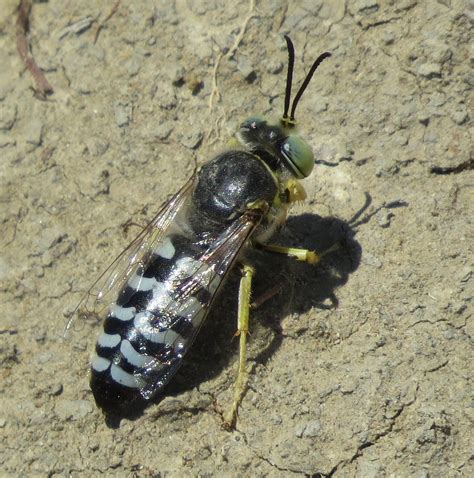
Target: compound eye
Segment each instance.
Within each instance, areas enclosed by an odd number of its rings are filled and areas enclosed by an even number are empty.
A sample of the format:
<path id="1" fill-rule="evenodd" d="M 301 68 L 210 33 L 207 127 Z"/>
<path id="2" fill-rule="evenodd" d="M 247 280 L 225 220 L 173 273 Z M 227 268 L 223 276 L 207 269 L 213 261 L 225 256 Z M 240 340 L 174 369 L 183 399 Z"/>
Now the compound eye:
<path id="1" fill-rule="evenodd" d="M 241 124 L 241 129 L 248 130 L 255 130 L 265 123 L 265 120 L 261 117 L 257 116 L 253 116 L 248 118 Z"/>
<path id="2" fill-rule="evenodd" d="M 314 155 L 310 147 L 301 137 L 294 135 L 290 135 L 283 143 L 281 147 L 281 152 L 288 162 L 288 165 L 297 178 L 301 179 L 309 176 L 313 170 L 314 164 Z"/>

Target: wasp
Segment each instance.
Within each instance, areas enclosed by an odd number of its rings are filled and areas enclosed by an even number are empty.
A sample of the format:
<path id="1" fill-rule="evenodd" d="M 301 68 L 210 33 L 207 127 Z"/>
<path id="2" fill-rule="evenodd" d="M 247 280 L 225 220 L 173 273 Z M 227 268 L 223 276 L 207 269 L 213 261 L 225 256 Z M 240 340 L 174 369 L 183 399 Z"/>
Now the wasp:
<path id="1" fill-rule="evenodd" d="M 295 53 L 291 39 L 285 35 L 288 52 L 288 66 L 283 117 L 275 122 L 257 116 L 248 118 L 240 125 L 235 138 L 235 147 L 218 155 L 203 165 L 169 201 L 164 204 L 154 218 L 119 256 L 89 290 L 87 297 L 93 297 L 94 307 L 102 309 L 103 329 L 98 338 L 91 364 L 90 385 L 97 405 L 108 414 L 131 408 L 136 404 L 150 399 L 162 391 L 180 367 L 187 352 L 194 341 L 218 293 L 233 267 L 240 264 L 242 274 L 239 288 L 238 305 L 239 366 L 232 405 L 223 418 L 229 427 L 235 424 L 238 409 L 246 388 L 246 344 L 249 327 L 250 300 L 254 268 L 245 262 L 245 250 L 254 247 L 289 256 L 315 265 L 321 258 L 315 251 L 273 245 L 268 241 L 285 222 L 291 204 L 305 199 L 306 193 L 299 180 L 311 175 L 315 161 L 311 148 L 296 132 L 295 111 L 319 64 L 331 54 L 325 52 L 316 59 L 290 105 Z"/>

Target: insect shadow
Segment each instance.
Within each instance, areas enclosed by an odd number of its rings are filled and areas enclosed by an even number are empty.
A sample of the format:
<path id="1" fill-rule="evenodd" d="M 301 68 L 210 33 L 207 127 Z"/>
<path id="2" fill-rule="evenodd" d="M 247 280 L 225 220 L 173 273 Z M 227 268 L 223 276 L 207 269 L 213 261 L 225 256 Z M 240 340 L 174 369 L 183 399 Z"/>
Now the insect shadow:
<path id="1" fill-rule="evenodd" d="M 281 321 L 290 314 L 302 314 L 313 308 L 326 309 L 335 309 L 338 303 L 335 290 L 347 282 L 349 276 L 359 265 L 361 254 L 361 246 L 355 241 L 353 232 L 349 225 L 339 219 L 331 217 L 322 217 L 312 214 L 305 214 L 288 219 L 285 233 L 280 235 L 276 241 L 286 245 L 319 251 L 324 251 L 339 243 L 338 249 L 326 255 L 318 265 L 309 265 L 270 252 L 254 250 L 246 257 L 256 268 L 252 291 L 252 299 L 256 302 L 271 290 L 279 291 L 259 307 L 251 312 L 249 349 L 255 354 L 255 348 L 252 344 L 252 337 L 260 327 L 272 330 L 272 337 L 263 350 L 258 351 L 256 356 L 251 354 L 251 359 L 259 363 L 265 364 L 279 347 L 284 339 L 284 335 L 280 325 Z M 220 293 L 194 345 L 188 354 L 185 362 L 166 392 L 170 394 L 177 394 L 195 387 L 203 382 L 216 376 L 233 362 L 238 353 L 238 340 L 232 340 L 237 328 L 237 314 L 239 278 L 239 272 L 236 268 Z"/>
<path id="2" fill-rule="evenodd" d="M 367 221 L 360 219 L 372 200 L 367 193 L 365 204 L 350 221 L 345 221 L 335 217 L 324 217 L 314 214 L 306 213 L 288 219 L 283 230 L 275 239 L 275 243 L 322 252 L 335 248 L 323 257 L 318 265 L 311 265 L 274 253 L 252 249 L 245 259 L 256 268 L 252 290 L 252 298 L 256 302 L 271 290 L 279 291 L 251 313 L 249 349 L 251 362 L 265 365 L 286 339 L 280 321 L 292 314 L 302 314 L 312 309 L 336 309 L 338 304 L 336 290 L 345 284 L 350 276 L 359 266 L 362 254 L 362 248 L 355 238 L 358 226 Z M 238 360 L 239 339 L 234 338 L 237 326 L 238 291 L 240 278 L 239 267 L 235 266 L 219 294 L 194 344 L 185 358 L 181 368 L 162 394 L 120 416 L 106 415 L 106 424 L 112 428 L 119 427 L 121 418 L 136 419 L 140 417 L 148 406 L 157 404 L 167 397 L 177 396 L 218 376 Z M 255 336 L 267 345 L 260 349 L 252 343 Z M 308 325 L 302 323 L 302 330 Z"/>
<path id="3" fill-rule="evenodd" d="M 266 364 L 286 338 L 281 326 L 281 321 L 291 314 L 302 314 L 312 309 L 336 309 L 338 304 L 336 290 L 347 282 L 349 275 L 358 268 L 363 250 L 355 239 L 356 229 L 349 222 L 333 217 L 323 217 L 313 214 L 306 213 L 287 220 L 285 228 L 275 241 L 286 245 L 323 252 L 338 244 L 336 250 L 325 255 L 318 265 L 309 265 L 281 255 L 252 249 L 246 258 L 256 268 L 252 296 L 256 301 L 270 290 L 279 290 L 276 294 L 251 313 L 249 349 L 250 360 L 258 364 Z M 180 395 L 217 376 L 237 361 L 239 340 L 234 337 L 237 327 L 238 290 L 240 277 L 238 266 L 233 270 L 218 296 L 194 344 L 184 360 L 182 367 L 162 394 L 121 417 L 109 415 L 105 422 L 112 428 L 118 427 L 121 418 L 137 419 L 150 404 L 157 404 L 167 397 Z M 266 343 L 263 349 L 257 351 L 257 346 L 252 344 L 252 337 L 266 335 L 260 342 Z"/>
<path id="4" fill-rule="evenodd" d="M 335 290 L 346 283 L 350 274 L 356 270 L 360 262 L 362 250 L 355 238 L 355 231 L 350 223 L 334 217 L 323 217 L 313 214 L 303 214 L 288 219 L 285 228 L 275 241 L 287 245 L 323 252 L 338 244 L 336 250 L 324 256 L 319 265 L 309 265 L 281 255 L 252 249 L 246 258 L 256 269 L 253 285 L 252 298 L 257 301 L 271 290 L 279 291 L 255 310 L 251 311 L 251 325 L 249 349 L 251 361 L 264 365 L 279 348 L 285 338 L 280 322 L 290 314 L 301 314 L 313 308 L 326 309 L 336 309 L 338 302 Z M 239 341 L 234 337 L 237 327 L 238 290 L 240 277 L 238 266 L 233 270 L 218 296 L 193 346 L 187 355 L 180 370 L 161 395 L 126 414 L 126 418 L 133 419 L 140 417 L 149 405 L 159 403 L 166 397 L 177 396 L 214 378 L 237 362 Z M 106 422 L 111 427 L 118 427 L 122 417 L 108 416 Z M 260 337 L 266 345 L 261 350 L 253 343 L 253 337 Z"/>

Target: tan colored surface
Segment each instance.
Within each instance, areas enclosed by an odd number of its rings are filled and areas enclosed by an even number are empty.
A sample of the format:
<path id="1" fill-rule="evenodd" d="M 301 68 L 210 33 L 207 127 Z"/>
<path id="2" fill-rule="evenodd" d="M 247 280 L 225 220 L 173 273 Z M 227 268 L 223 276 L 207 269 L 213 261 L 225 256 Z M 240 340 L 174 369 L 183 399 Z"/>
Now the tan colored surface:
<path id="1" fill-rule="evenodd" d="M 93 42 L 97 24 L 109 14 L 114 2 L 54 1 L 33 4 L 31 27 L 32 52 L 56 92 L 45 103 L 33 97 L 33 81 L 16 52 L 14 27 L 16 2 L 8 0 L 0 10 L 0 94 L 1 340 L 0 475 L 5 476 L 249 476 L 253 477 L 324 476 L 364 478 L 390 476 L 440 477 L 472 476 L 472 347 L 473 243 L 472 98 L 468 94 L 474 83 L 467 6 L 462 1 L 340 2 L 258 2 L 245 31 L 239 29 L 248 16 L 248 2 L 123 2 Z M 89 284 L 138 231 L 133 227 L 125 236 L 121 225 L 130 220 L 144 224 L 193 171 L 195 158 L 200 163 L 223 149 L 239 123 L 251 114 L 282 114 L 286 58 L 282 33 L 291 33 L 298 55 L 296 74 L 299 81 L 316 55 L 328 49 L 334 56 L 322 65 L 298 109 L 301 129 L 320 161 L 305 184 L 309 201 L 297 207 L 281 242 L 322 250 L 343 235 L 349 245 L 314 269 L 279 260 L 259 269 L 256 279 L 260 294 L 280 280 L 284 293 L 252 314 L 249 355 L 254 367 L 235 433 L 223 431 L 218 411 L 231 403 L 238 340 L 230 341 L 235 330 L 236 281 L 231 281 L 164 401 L 150 406 L 140 418 L 108 429 L 88 390 L 88 362 L 100 324 L 83 323 L 67 343 L 60 338 L 67 317 Z M 217 59 L 216 83 L 222 99 L 208 110 Z M 220 57 L 225 47 L 234 55 Z"/>

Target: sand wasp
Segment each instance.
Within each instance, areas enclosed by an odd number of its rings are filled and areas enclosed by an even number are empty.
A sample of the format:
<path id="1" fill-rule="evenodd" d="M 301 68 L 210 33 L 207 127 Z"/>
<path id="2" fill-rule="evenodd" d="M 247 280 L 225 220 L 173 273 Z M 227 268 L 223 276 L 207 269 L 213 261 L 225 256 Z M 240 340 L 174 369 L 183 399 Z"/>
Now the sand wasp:
<path id="1" fill-rule="evenodd" d="M 283 118 L 273 122 L 261 117 L 250 117 L 241 124 L 236 134 L 236 147 L 222 153 L 205 163 L 161 209 L 154 218 L 96 282 L 77 308 L 92 300 L 94 308 L 103 307 L 103 330 L 98 339 L 91 367 L 90 385 L 98 406 L 108 413 L 133 407 L 138 401 L 148 400 L 163 389 L 180 367 L 230 270 L 239 263 L 242 271 L 239 293 L 237 334 L 240 341 L 239 369 L 232 406 L 224 418 L 231 427 L 235 422 L 238 408 L 246 387 L 246 343 L 249 326 L 250 297 L 254 268 L 245 262 L 244 250 L 254 246 L 316 264 L 320 257 L 313 251 L 272 245 L 268 241 L 284 223 L 291 204 L 305 199 L 306 193 L 299 180 L 311 175 L 315 161 L 311 148 L 296 132 L 295 112 L 301 98 L 319 64 L 331 54 L 325 52 L 316 59 L 290 105 L 295 53 L 291 38 L 285 36 L 289 56 Z"/>

